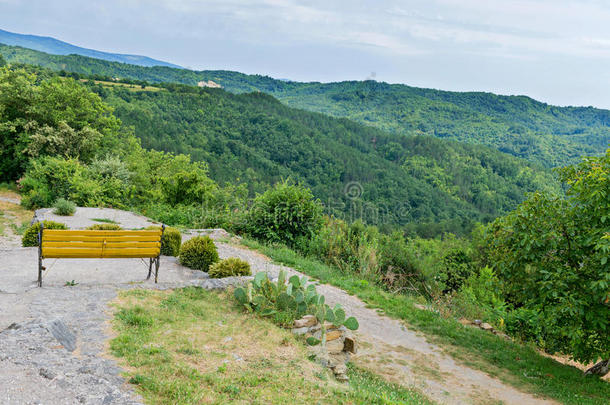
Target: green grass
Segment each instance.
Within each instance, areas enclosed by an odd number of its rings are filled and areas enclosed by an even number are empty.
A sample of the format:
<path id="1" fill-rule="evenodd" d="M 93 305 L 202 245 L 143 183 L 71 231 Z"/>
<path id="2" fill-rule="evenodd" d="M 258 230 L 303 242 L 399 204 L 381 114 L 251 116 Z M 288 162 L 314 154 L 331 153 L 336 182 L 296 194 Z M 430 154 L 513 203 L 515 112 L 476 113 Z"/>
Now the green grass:
<path id="1" fill-rule="evenodd" d="M 431 403 L 417 391 L 389 383 L 369 372 L 349 366 L 350 381 L 347 385 L 336 382 L 329 371 L 308 359 L 307 350 L 290 331 L 279 328 L 267 320 L 245 312 L 235 304 L 229 292 L 214 292 L 191 287 L 172 291 L 131 290 L 122 292 L 115 304 L 114 328 L 119 334 L 111 341 L 110 350 L 128 369 L 127 378 L 149 404 L 198 404 L 202 403 L 285 404 L 426 404 Z"/>
<path id="2" fill-rule="evenodd" d="M 106 218 L 91 218 L 91 220 L 97 222 L 106 223 L 117 224 L 117 222 L 113 220 Z"/>
<path id="3" fill-rule="evenodd" d="M 574 367 L 563 365 L 538 353 L 533 347 L 505 340 L 487 332 L 474 328 L 461 325 L 457 320 L 444 318 L 440 315 L 431 311 L 421 310 L 413 307 L 416 297 L 388 293 L 378 286 L 365 280 L 361 280 L 322 263 L 302 256 L 286 247 L 265 245 L 253 240 L 243 239 L 242 243 L 267 255 L 276 262 L 292 267 L 318 279 L 322 282 L 337 286 L 359 297 L 370 306 L 382 309 L 386 315 L 403 320 L 411 327 L 424 333 L 431 342 L 441 345 L 447 352 L 467 365 L 484 371 L 520 389 L 549 397 L 566 404 L 607 404 L 610 397 L 610 384 L 596 377 L 583 377 L 582 372 Z"/>

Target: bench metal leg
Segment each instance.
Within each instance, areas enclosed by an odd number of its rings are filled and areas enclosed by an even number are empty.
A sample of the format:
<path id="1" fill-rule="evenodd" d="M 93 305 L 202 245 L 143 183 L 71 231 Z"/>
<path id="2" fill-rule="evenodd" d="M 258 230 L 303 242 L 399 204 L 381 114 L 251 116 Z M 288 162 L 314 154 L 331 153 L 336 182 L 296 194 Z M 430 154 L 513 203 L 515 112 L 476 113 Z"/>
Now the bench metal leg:
<path id="1" fill-rule="evenodd" d="M 160 256 L 158 256 L 155 260 L 155 283 L 159 282 L 158 281 L 158 275 L 160 263 Z"/>
<path id="2" fill-rule="evenodd" d="M 151 276 L 152 272 L 153 258 L 150 258 L 149 263 L 149 270 L 148 275 L 146 279 L 149 280 Z"/>
<path id="3" fill-rule="evenodd" d="M 42 270 L 43 272 L 44 268 L 42 265 L 42 259 L 43 261 L 42 252 L 42 239 L 44 227 L 44 223 L 40 221 L 40 226 L 38 234 L 38 287 L 42 287 Z"/>
<path id="4" fill-rule="evenodd" d="M 38 287 L 42 287 L 42 273 L 43 269 L 42 262 L 42 258 L 39 254 L 38 267 Z"/>

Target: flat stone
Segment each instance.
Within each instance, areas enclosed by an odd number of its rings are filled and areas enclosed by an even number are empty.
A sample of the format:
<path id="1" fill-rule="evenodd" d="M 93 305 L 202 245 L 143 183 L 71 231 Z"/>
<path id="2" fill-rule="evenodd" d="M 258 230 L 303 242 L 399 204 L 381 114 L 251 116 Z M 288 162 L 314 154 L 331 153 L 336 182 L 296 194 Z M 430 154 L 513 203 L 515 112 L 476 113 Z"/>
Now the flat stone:
<path id="1" fill-rule="evenodd" d="M 330 341 L 332 341 L 341 338 L 343 335 L 342 331 L 338 330 L 332 330 L 326 333 L 326 338 L 327 342 Z"/>
<path id="2" fill-rule="evenodd" d="M 305 334 L 309 332 L 309 328 L 307 327 L 303 327 L 299 328 L 294 328 L 292 329 L 292 333 L 297 335 L 301 335 Z"/>
<path id="3" fill-rule="evenodd" d="M 315 316 L 311 315 L 307 315 L 302 318 L 294 321 L 293 329 L 294 328 L 298 328 L 309 327 L 314 326 L 317 322 L 317 320 Z"/>
<path id="4" fill-rule="evenodd" d="M 339 339 L 335 340 L 329 341 L 326 342 L 326 350 L 327 350 L 329 354 L 333 354 L 340 353 L 343 351 L 344 347 L 344 343 Z"/>
<path id="5" fill-rule="evenodd" d="M 76 349 L 76 337 L 60 319 L 54 319 L 46 325 L 47 328 L 56 339 L 61 344 L 69 351 L 72 352 Z"/>
<path id="6" fill-rule="evenodd" d="M 493 331 L 493 326 L 488 323 L 483 323 L 479 325 L 480 328 L 487 331 Z"/>

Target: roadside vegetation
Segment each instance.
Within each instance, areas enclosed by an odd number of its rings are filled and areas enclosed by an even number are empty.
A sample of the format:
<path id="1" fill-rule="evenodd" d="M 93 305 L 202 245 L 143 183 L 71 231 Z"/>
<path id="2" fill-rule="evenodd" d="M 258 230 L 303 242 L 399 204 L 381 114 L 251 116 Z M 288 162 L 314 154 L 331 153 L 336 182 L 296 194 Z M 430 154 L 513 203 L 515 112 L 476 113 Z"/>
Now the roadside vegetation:
<path id="1" fill-rule="evenodd" d="M 244 312 L 232 299 L 229 292 L 214 292 L 196 288 L 187 288 L 168 292 L 135 289 L 121 293 L 115 304 L 114 326 L 119 334 L 111 341 L 110 350 L 128 370 L 128 379 L 149 404 L 180 403 L 185 404 L 212 403 L 277 404 L 281 403 L 300 404 L 320 403 L 326 404 L 429 404 L 428 400 L 418 392 L 386 382 L 368 372 L 353 367 L 349 369 L 349 385 L 338 384 L 328 371 L 309 359 L 306 349 L 291 333 L 258 316 Z"/>

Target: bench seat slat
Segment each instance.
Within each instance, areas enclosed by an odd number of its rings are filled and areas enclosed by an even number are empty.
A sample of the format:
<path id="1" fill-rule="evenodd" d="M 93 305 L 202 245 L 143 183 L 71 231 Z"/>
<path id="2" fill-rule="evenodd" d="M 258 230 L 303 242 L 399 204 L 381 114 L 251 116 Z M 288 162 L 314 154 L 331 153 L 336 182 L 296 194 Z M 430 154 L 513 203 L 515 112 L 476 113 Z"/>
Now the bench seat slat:
<path id="1" fill-rule="evenodd" d="M 150 236 L 155 235 L 160 236 L 162 232 L 160 227 L 158 230 L 154 229 L 155 230 L 66 230 L 48 229 L 44 229 L 43 234 L 54 235 L 66 235 L 70 237 L 74 235 L 89 236 Z"/>
<path id="2" fill-rule="evenodd" d="M 119 242 L 107 241 L 104 245 L 103 241 L 88 242 L 80 241 L 72 241 L 68 242 L 64 241 L 43 241 L 43 246 L 51 248 L 66 248 L 70 247 L 75 248 L 101 248 L 103 245 L 106 249 L 113 248 L 160 248 L 161 244 L 158 240 L 154 241 L 141 241 L 120 241 Z"/>
<path id="3" fill-rule="evenodd" d="M 74 242 L 103 242 L 104 240 L 108 242 L 127 242 L 131 241 L 150 242 L 160 241 L 161 237 L 161 234 L 155 235 L 127 236 L 97 236 L 75 235 L 59 235 L 47 234 L 45 230 L 43 233 L 43 243 L 53 241 L 69 243 Z"/>
<path id="4" fill-rule="evenodd" d="M 150 258 L 157 257 L 160 252 L 160 248 L 113 248 L 109 249 L 93 248 L 84 248 L 66 247 L 64 248 L 48 247 L 43 246 L 42 251 L 43 258 Z"/>

